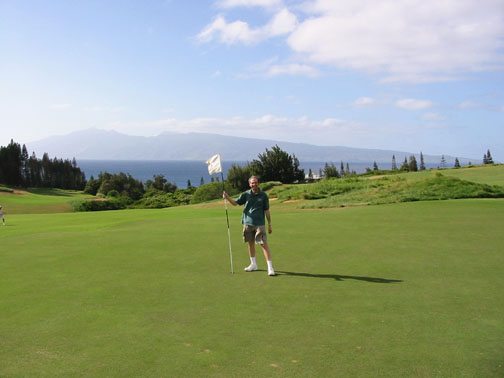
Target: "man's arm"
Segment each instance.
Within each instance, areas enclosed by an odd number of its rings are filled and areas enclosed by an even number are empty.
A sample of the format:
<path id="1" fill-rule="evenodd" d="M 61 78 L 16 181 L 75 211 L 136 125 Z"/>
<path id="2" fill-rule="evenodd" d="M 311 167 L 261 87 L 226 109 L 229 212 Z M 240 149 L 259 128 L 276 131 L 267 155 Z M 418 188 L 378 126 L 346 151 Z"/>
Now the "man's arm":
<path id="1" fill-rule="evenodd" d="M 270 210 L 268 209 L 269 210 L 265 210 L 265 214 L 268 224 L 268 233 L 272 233 L 272 229 L 271 218 Z"/>
<path id="2" fill-rule="evenodd" d="M 227 194 L 227 192 L 223 191 L 223 198 L 225 199 L 234 206 L 237 206 L 238 204 L 234 199 Z"/>

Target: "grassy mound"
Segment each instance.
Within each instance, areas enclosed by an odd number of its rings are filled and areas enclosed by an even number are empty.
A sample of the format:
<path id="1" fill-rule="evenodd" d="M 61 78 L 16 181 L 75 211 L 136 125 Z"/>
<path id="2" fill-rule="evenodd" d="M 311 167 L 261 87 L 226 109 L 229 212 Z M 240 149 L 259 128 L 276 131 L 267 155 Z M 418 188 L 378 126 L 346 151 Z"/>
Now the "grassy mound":
<path id="1" fill-rule="evenodd" d="M 299 185 L 289 185 L 273 188 L 270 193 L 280 201 L 299 200 L 307 200 L 301 206 L 307 208 L 318 208 L 363 205 L 371 205 L 402 202 L 432 200 L 439 200 L 469 198 L 504 198 L 504 186 L 490 185 L 462 180 L 456 177 L 446 176 L 438 172 L 434 176 L 409 179 L 414 174 L 402 175 L 393 175 L 377 177 L 354 177 L 343 179 L 322 180 L 316 183 Z"/>

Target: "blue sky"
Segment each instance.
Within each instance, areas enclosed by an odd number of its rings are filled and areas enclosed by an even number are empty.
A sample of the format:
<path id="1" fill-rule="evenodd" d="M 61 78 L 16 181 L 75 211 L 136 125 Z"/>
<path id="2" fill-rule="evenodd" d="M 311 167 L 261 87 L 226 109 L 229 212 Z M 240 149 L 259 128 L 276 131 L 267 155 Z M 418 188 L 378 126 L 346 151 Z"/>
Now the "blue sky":
<path id="1" fill-rule="evenodd" d="M 128 0 L 46 1 L 0 0 L 0 145 L 6 145 L 11 139 L 23 143 L 89 128 L 112 130 L 132 135 L 154 136 L 166 131 L 210 133 L 326 145 L 398 150 L 481 159 L 488 148 L 496 161 L 504 160 L 504 0 L 409 0 L 299 1 L 277 0 L 152 0 L 146 1 Z"/>

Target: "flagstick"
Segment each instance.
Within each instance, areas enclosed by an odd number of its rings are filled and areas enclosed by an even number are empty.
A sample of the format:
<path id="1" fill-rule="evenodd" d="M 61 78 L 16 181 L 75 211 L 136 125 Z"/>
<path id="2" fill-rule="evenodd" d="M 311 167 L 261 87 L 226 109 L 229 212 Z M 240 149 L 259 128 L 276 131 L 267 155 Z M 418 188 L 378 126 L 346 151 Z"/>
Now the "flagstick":
<path id="1" fill-rule="evenodd" d="M 224 197 L 225 210 L 226 214 L 227 225 L 228 239 L 229 247 L 230 259 L 231 269 L 231 273 L 234 274 L 233 260 L 231 244 L 230 232 L 229 219 L 227 205 L 227 201 Z M 225 191 L 224 182 L 224 177 L 222 171 L 221 172 L 221 177 L 222 181 L 223 191 Z"/>

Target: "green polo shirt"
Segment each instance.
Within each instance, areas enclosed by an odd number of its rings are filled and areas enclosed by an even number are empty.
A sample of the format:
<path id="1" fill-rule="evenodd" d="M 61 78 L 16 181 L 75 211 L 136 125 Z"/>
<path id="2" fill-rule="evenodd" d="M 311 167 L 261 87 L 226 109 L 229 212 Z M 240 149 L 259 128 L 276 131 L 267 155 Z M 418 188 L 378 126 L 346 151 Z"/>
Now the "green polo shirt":
<path id="1" fill-rule="evenodd" d="M 235 201 L 240 205 L 245 205 L 243 211 L 242 220 L 242 224 L 246 225 L 261 226 L 265 225 L 265 211 L 269 209 L 269 199 L 266 193 L 262 191 L 260 191 L 255 195 L 251 189 L 241 194 Z"/>

